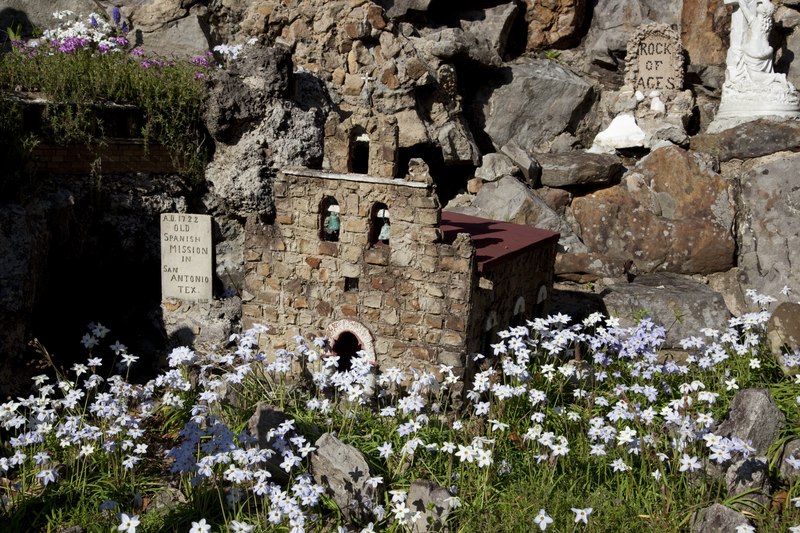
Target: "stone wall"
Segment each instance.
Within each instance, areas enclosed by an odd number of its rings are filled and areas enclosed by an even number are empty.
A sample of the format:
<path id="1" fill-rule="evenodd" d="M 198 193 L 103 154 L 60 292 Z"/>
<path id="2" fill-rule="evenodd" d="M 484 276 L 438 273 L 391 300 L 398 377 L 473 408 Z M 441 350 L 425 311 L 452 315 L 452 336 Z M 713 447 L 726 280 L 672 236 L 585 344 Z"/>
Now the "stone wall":
<path id="1" fill-rule="evenodd" d="M 472 312 L 468 326 L 469 335 L 467 344 L 470 352 L 478 352 L 488 356 L 487 344 L 498 342 L 497 332 L 506 328 L 510 325 L 525 325 L 525 320 L 546 315 L 552 291 L 554 278 L 554 265 L 557 248 L 557 238 L 551 242 L 545 242 L 481 273 L 481 281 L 473 286 Z"/>
<path id="2" fill-rule="evenodd" d="M 105 146 L 91 145 L 40 145 L 35 148 L 32 157 L 40 171 L 62 175 L 75 174 L 88 174 L 94 171 L 104 175 L 114 174 L 143 173 L 168 174 L 176 172 L 171 156 L 163 146 L 151 144 L 146 147 L 142 141 L 128 140 L 110 140 Z"/>
<path id="3" fill-rule="evenodd" d="M 430 180 L 416 181 L 394 180 L 357 175 L 304 170 L 300 172 L 283 171 L 274 184 L 276 215 L 275 225 L 263 225 L 255 217 L 248 220 L 246 244 L 246 293 L 243 312 L 246 328 L 256 321 L 270 325 L 273 348 L 287 343 L 290 337 L 299 333 L 307 336 L 325 334 L 328 326 L 342 319 L 361 323 L 368 330 L 377 364 L 406 366 L 411 362 L 434 365 L 442 363 L 462 368 L 467 339 L 466 318 L 470 315 L 475 252 L 471 241 L 464 235 L 452 245 L 441 244 L 440 207 Z M 321 240 L 319 208 L 325 197 L 335 197 L 340 207 L 341 229 L 338 243 Z M 369 245 L 370 214 L 376 202 L 385 204 L 390 212 L 391 232 L 389 244 Z"/>

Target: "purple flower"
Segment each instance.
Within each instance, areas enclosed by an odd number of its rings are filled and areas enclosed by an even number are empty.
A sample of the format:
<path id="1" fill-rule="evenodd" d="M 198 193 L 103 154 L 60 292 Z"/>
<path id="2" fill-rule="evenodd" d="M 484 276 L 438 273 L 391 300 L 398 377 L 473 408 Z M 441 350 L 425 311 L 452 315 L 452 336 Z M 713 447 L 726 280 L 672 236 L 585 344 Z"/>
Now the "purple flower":
<path id="1" fill-rule="evenodd" d="M 118 47 L 123 47 L 127 46 L 128 42 L 128 40 L 124 37 L 115 37 L 114 41 Z"/>
<path id="2" fill-rule="evenodd" d="M 110 45 L 106 42 L 101 42 L 98 46 L 98 51 L 101 53 L 106 53 L 111 49 Z"/>
<path id="3" fill-rule="evenodd" d="M 121 20 L 121 13 L 119 7 L 115 6 L 112 10 L 112 17 L 115 24 L 119 25 L 119 24 Z"/>
<path id="4" fill-rule="evenodd" d="M 98 24 L 97 20 L 95 16 L 96 15 L 91 15 L 90 20 L 90 24 L 92 28 L 97 28 Z"/>
<path id="5" fill-rule="evenodd" d="M 143 57 L 145 54 L 143 50 L 139 47 L 135 47 L 131 52 L 134 56 L 139 57 Z"/>
<path id="6" fill-rule="evenodd" d="M 129 31 L 129 29 L 127 21 L 123 23 L 121 30 L 123 34 L 127 34 Z"/>

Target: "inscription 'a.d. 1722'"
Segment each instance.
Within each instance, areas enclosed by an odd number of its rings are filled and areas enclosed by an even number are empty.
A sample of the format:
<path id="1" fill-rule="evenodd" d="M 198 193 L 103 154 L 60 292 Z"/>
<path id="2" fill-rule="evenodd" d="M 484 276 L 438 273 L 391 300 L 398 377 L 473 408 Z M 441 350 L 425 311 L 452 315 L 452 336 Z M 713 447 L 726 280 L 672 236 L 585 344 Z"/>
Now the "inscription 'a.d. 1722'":
<path id="1" fill-rule="evenodd" d="M 213 246 L 211 234 L 211 217 L 206 215 L 166 213 L 161 215 L 160 231 L 162 267 L 162 298 L 175 298 L 187 300 L 197 300 L 212 299 L 212 258 Z"/>

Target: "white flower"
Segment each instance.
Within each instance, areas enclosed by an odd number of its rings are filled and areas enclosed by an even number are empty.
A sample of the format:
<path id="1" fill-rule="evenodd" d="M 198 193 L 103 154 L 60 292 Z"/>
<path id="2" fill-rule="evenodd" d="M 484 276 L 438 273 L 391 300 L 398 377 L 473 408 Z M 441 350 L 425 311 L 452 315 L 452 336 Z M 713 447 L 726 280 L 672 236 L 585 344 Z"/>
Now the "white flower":
<path id="1" fill-rule="evenodd" d="M 120 517 L 121 521 L 120 525 L 118 527 L 118 531 L 129 533 L 135 533 L 136 527 L 140 524 L 139 515 L 129 515 L 125 513 L 121 513 Z"/>
<path id="2" fill-rule="evenodd" d="M 54 470 L 50 469 L 46 469 L 39 472 L 36 477 L 40 479 L 45 486 L 51 482 L 55 482 L 57 475 Z"/>
<path id="3" fill-rule="evenodd" d="M 245 522 L 240 522 L 233 519 L 229 527 L 230 531 L 234 533 L 250 533 L 256 527 Z"/>
<path id="4" fill-rule="evenodd" d="M 726 390 L 728 391 L 736 390 L 740 389 L 735 378 L 733 378 L 729 380 L 725 380 Z"/>
<path id="5" fill-rule="evenodd" d="M 392 448 L 392 444 L 388 442 L 384 442 L 383 445 L 379 446 L 377 449 L 381 458 L 387 459 L 391 456 L 393 452 Z"/>
<path id="6" fill-rule="evenodd" d="M 581 509 L 579 508 L 571 508 L 572 512 L 576 514 L 575 519 L 575 523 L 581 522 L 581 520 L 584 524 L 588 524 L 588 518 L 594 509 L 590 507 L 590 508 Z"/>
<path id="7" fill-rule="evenodd" d="M 750 358 L 749 363 L 750 368 L 753 369 L 758 369 L 761 367 L 761 363 L 759 359 L 757 358 Z"/>
<path id="8" fill-rule="evenodd" d="M 548 515 L 544 509 L 540 509 L 539 513 L 537 515 L 534 519 L 534 523 L 538 525 L 541 531 L 546 530 L 549 524 L 553 522 L 553 519 Z"/>
<path id="9" fill-rule="evenodd" d="M 755 530 L 756 531 L 754 527 L 748 524 L 741 524 L 735 527 L 735 529 L 736 533 L 755 533 Z"/>
<path id="10" fill-rule="evenodd" d="M 680 460 L 680 466 L 679 471 L 683 472 L 687 471 L 694 472 L 703 468 L 697 457 L 691 456 L 684 454 Z"/>
<path id="11" fill-rule="evenodd" d="M 188 533 L 207 533 L 211 530 L 211 526 L 207 523 L 205 517 L 198 522 L 192 522 L 192 525 Z"/>

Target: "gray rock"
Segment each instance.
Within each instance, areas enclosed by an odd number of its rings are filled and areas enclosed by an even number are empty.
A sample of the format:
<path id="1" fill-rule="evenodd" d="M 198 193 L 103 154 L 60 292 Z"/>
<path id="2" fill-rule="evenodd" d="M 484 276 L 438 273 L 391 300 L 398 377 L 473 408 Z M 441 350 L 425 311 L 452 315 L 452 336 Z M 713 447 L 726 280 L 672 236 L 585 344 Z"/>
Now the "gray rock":
<path id="1" fill-rule="evenodd" d="M 800 372 L 800 367 L 787 360 L 786 354 L 791 355 L 793 360 L 795 356 L 800 356 L 800 303 L 784 302 L 775 309 L 767 325 L 767 341 L 773 355 L 778 361 L 782 369 L 787 376 L 791 376 Z"/>
<path id="2" fill-rule="evenodd" d="M 547 205 L 529 188 L 513 177 L 505 177 L 495 182 L 485 184 L 469 204 L 457 206 L 448 205 L 446 210 L 490 219 L 529 225 L 561 233 L 559 244 L 565 250 L 576 252 L 586 252 L 586 248 L 574 233 L 568 223 Z"/>
<path id="3" fill-rule="evenodd" d="M 576 151 L 556 154 L 535 154 L 536 159 L 542 167 L 541 184 L 550 187 L 571 187 L 583 185 L 590 185 L 594 186 L 610 184 L 621 176 L 625 169 L 620 159 L 614 155 L 608 154 L 594 154 L 583 151 Z"/>
<path id="4" fill-rule="evenodd" d="M 425 53 L 441 60 L 449 62 L 458 59 L 468 59 L 483 65 L 498 67 L 503 63 L 492 43 L 488 41 L 482 36 L 457 28 L 445 28 L 425 32 L 421 45 Z"/>
<path id="5" fill-rule="evenodd" d="M 796 268 L 800 261 L 800 247 L 796 244 L 800 238 L 800 226 L 797 222 L 800 215 L 800 190 L 797 186 L 797 169 L 800 162 L 800 154 L 788 154 L 784 153 L 745 163 L 741 180 L 742 186 L 738 217 L 739 231 L 739 267 L 742 274 L 742 288 L 752 288 L 763 294 L 777 295 L 787 285 L 794 294 L 800 294 L 800 270 Z"/>
<path id="6" fill-rule="evenodd" d="M 777 120 L 759 119 L 713 134 L 707 133 L 694 136 L 691 141 L 691 150 L 706 153 L 716 156 L 720 161 L 727 161 L 733 159 L 751 159 L 783 151 L 800 151 L 800 121 L 794 120 Z"/>
<path id="7" fill-rule="evenodd" d="M 749 525 L 749 522 L 743 514 L 718 503 L 714 504 L 699 511 L 695 519 L 692 529 L 693 533 L 733 533 L 738 525 Z"/>
<path id="8" fill-rule="evenodd" d="M 667 330 L 665 347 L 677 347 L 680 340 L 693 335 L 698 335 L 701 328 L 708 327 L 725 331 L 730 314 L 721 295 L 700 282 L 679 275 L 664 273 L 637 276 L 632 283 L 612 285 L 601 295 L 609 314 L 619 317 L 624 325 L 632 325 L 636 322 L 632 317 L 644 312 L 645 316 L 651 317 L 655 323 L 664 326 Z"/>
<path id="9" fill-rule="evenodd" d="M 776 404 L 774 399 L 768 389 L 753 388 L 738 391 L 731 403 L 724 419 L 713 431 L 715 434 L 726 437 L 737 437 L 750 444 L 755 450 L 757 456 L 766 455 L 770 446 L 778 437 L 781 429 L 785 422 L 785 417 Z"/>
<path id="10" fill-rule="evenodd" d="M 263 402 L 259 402 L 256 406 L 254 413 L 248 421 L 247 430 L 249 435 L 255 439 L 259 448 L 269 450 L 276 452 L 275 447 L 278 438 L 274 436 L 273 430 L 285 422 L 293 419 L 282 412 Z M 288 474 L 279 466 L 282 460 L 279 454 L 275 453 L 272 457 L 269 458 L 266 466 L 273 478 L 278 481 L 288 481 Z M 236 403 L 236 401 L 230 403 Z"/>
<path id="11" fill-rule="evenodd" d="M 475 35 L 480 39 L 487 42 L 499 57 L 503 57 L 510 32 L 519 11 L 519 6 L 512 2 L 476 12 L 467 13 L 460 23 L 461 28 Z"/>
<path id="12" fill-rule="evenodd" d="M 545 151 L 553 139 L 563 132 L 576 133 L 595 101 L 595 91 L 590 83 L 558 63 L 544 59 L 527 59 L 525 63 L 513 64 L 504 69 L 502 84 L 494 89 L 483 105 L 484 129 L 497 149 L 512 141 L 528 152 Z"/>
<path id="13" fill-rule="evenodd" d="M 725 476 L 725 481 L 729 497 L 737 496 L 750 491 L 744 498 L 744 502 L 737 503 L 737 508 L 747 510 L 753 506 L 746 503 L 747 501 L 764 506 L 768 505 L 771 499 L 770 494 L 771 487 L 769 477 L 769 469 L 766 457 L 752 457 L 746 459 L 742 459 L 732 464 L 727 470 Z"/>
<path id="14" fill-rule="evenodd" d="M 51 16 L 54 12 L 66 10 L 72 11 L 77 14 L 82 14 L 87 16 L 91 13 L 101 11 L 93 0 L 51 0 L 47 2 L 43 2 L 36 0 L 4 0 L 2 4 L 4 18 L 2 28 L 4 29 L 16 23 L 22 23 L 25 19 L 30 23 L 29 27 L 48 28 L 53 27 L 58 21 Z M 17 16 L 12 18 L 13 10 Z M 24 32 L 25 24 L 21 24 Z"/>
<path id="15" fill-rule="evenodd" d="M 678 27 L 681 22 L 681 11 L 683 0 L 595 0 L 593 8 L 591 25 L 583 43 L 588 57 L 593 63 L 608 67 L 616 65 L 625 54 L 628 40 L 633 30 L 650 22 L 661 22 Z"/>
<path id="16" fill-rule="evenodd" d="M 366 482 L 370 477 L 369 465 L 364 456 L 359 450 L 342 442 L 330 433 L 325 433 L 314 443 L 317 449 L 311 454 L 310 469 L 316 483 L 324 487 L 348 521 L 361 521 L 371 516 L 371 507 L 378 503 L 379 494 L 377 488 Z"/>
<path id="17" fill-rule="evenodd" d="M 378 0 L 378 3 L 382 5 L 386 10 L 387 16 L 391 18 L 400 18 L 412 11 L 421 12 L 427 12 L 433 0 Z"/>
<path id="18" fill-rule="evenodd" d="M 292 76 L 292 66 L 291 55 L 287 49 L 277 48 L 250 48 L 245 56 L 231 68 L 218 71 L 209 80 L 203 107 L 203 120 L 212 137 L 218 142 L 236 141 L 244 131 L 252 128 L 263 120 L 265 108 L 269 99 L 287 96 Z"/>
<path id="19" fill-rule="evenodd" d="M 218 348 L 220 342 L 225 342 L 238 327 L 241 316 L 241 299 L 236 297 L 221 299 L 215 299 L 208 301 L 164 300 L 161 304 L 165 332 L 169 339 L 171 347 L 180 346 L 190 346 L 201 352 L 208 352 Z"/>
<path id="20" fill-rule="evenodd" d="M 800 478 L 800 467 L 796 467 L 800 461 L 800 438 L 794 438 L 784 443 L 779 456 L 779 476 L 785 480 L 795 481 Z"/>
<path id="21" fill-rule="evenodd" d="M 481 166 L 476 169 L 475 173 L 475 177 L 487 182 L 491 182 L 496 181 L 502 177 L 507 176 L 512 176 L 520 173 L 520 170 L 508 156 L 500 153 L 491 153 L 483 156 Z"/>
<path id="22" fill-rule="evenodd" d="M 421 517 L 411 526 L 411 532 L 420 533 L 444 531 L 451 507 L 449 503 L 451 496 L 447 490 L 434 482 L 422 480 L 411 482 L 408 493 L 406 506 L 413 511 L 422 513 Z"/>
<path id="23" fill-rule="evenodd" d="M 527 183 L 532 187 L 536 187 L 539 182 L 541 175 L 541 167 L 537 161 L 526 151 L 519 146 L 514 140 L 501 147 L 500 152 L 505 155 L 514 162 L 514 163 L 520 170 Z"/>
<path id="24" fill-rule="evenodd" d="M 137 31 L 134 18 L 134 32 L 136 44 L 149 52 L 154 52 L 159 55 L 167 57 L 175 56 L 184 58 L 197 55 L 201 55 L 211 49 L 209 34 L 206 8 L 196 8 L 180 18 L 165 23 L 150 31 Z"/>

